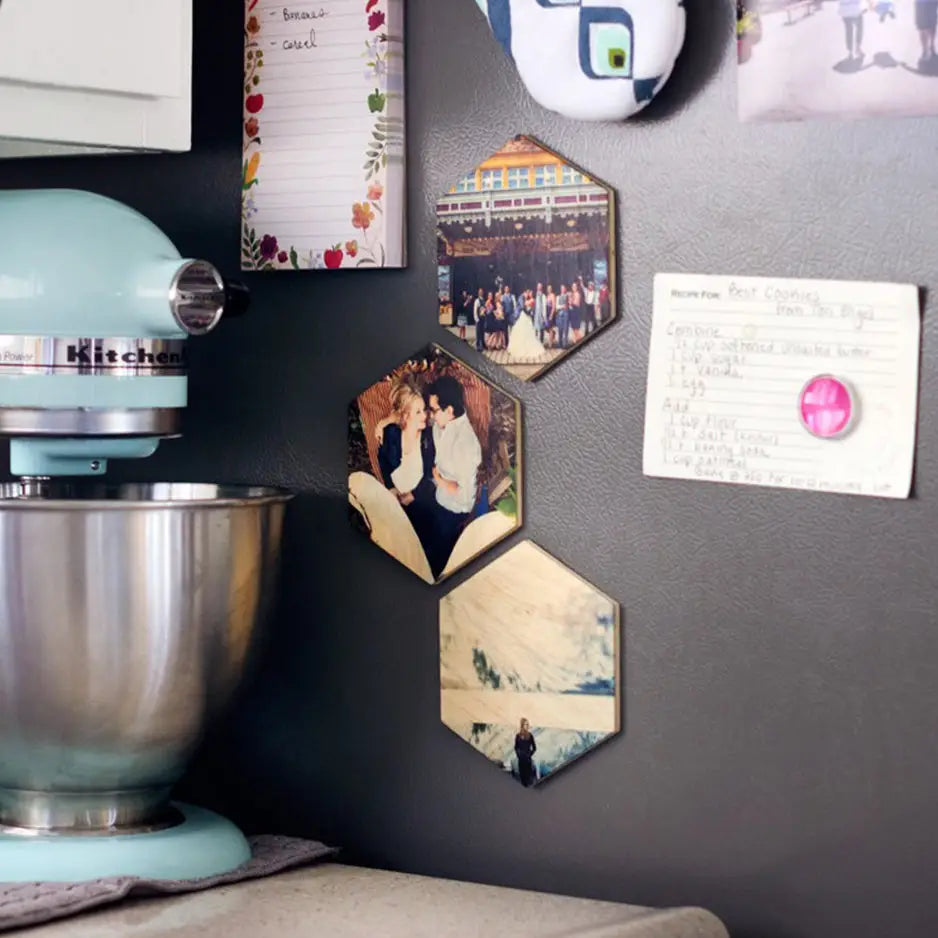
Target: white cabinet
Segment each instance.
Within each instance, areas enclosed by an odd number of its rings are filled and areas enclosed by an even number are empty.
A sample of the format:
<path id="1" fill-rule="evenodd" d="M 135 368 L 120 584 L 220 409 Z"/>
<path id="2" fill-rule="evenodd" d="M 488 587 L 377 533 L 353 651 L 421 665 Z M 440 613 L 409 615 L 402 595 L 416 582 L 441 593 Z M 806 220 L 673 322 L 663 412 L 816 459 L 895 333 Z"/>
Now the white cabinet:
<path id="1" fill-rule="evenodd" d="M 0 156 L 9 156 L 83 152 L 89 149 L 122 150 L 134 149 L 181 151 L 190 149 L 191 88 L 192 0 L 0 0 Z"/>

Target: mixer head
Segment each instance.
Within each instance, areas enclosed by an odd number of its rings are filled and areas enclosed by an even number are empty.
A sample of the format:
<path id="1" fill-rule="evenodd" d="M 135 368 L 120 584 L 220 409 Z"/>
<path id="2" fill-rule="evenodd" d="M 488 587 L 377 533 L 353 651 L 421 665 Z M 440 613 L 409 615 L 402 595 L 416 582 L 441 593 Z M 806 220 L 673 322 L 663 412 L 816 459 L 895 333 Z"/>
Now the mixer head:
<path id="1" fill-rule="evenodd" d="M 151 456 L 162 439 L 178 435 L 181 412 L 187 403 L 186 339 L 209 333 L 223 317 L 243 313 L 249 300 L 246 287 L 227 282 L 208 261 L 183 259 L 172 243 L 152 222 L 121 203 L 90 193 L 71 190 L 0 191 L 0 435 L 10 438 L 11 473 L 23 477 L 24 494 L 41 494 L 42 480 L 54 476 L 91 476 L 105 473 L 108 459 Z"/>

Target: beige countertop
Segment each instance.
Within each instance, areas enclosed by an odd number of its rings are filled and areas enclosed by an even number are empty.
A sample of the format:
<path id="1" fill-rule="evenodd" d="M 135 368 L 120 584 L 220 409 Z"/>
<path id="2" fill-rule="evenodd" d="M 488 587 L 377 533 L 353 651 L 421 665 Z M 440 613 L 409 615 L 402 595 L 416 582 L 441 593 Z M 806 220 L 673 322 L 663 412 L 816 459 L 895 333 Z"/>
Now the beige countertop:
<path id="1" fill-rule="evenodd" d="M 494 935 L 523 935 L 541 938 L 729 938 L 724 926 L 709 912 L 692 908 L 659 910 L 332 864 L 325 864 L 272 877 L 170 898 L 142 899 L 14 934 L 30 938 L 183 938 L 196 935 L 229 938 L 415 938 L 488 938 Z"/>

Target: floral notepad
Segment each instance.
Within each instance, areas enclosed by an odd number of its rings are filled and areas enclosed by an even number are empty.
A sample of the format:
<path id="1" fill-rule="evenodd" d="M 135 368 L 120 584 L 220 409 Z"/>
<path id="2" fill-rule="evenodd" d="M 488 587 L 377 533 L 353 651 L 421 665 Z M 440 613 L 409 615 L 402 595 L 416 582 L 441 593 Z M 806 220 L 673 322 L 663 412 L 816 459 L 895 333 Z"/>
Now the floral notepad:
<path id="1" fill-rule="evenodd" d="M 403 0 L 332 0 L 286 5 L 265 0 L 245 0 L 245 59 L 243 133 L 241 265 L 244 270 L 285 270 L 402 267 L 406 264 L 405 212 Z"/>

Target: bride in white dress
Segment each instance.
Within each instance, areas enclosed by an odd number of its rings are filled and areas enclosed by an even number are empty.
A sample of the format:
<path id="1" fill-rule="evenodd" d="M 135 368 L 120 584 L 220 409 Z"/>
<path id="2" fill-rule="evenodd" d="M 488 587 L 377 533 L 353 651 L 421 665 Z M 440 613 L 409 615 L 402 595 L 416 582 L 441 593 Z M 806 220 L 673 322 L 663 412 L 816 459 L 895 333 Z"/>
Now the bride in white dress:
<path id="1" fill-rule="evenodd" d="M 538 362 L 548 359 L 547 352 L 538 337 L 531 317 L 522 311 L 511 330 L 507 350 L 509 360 L 516 362 Z"/>

